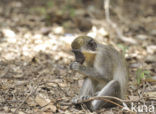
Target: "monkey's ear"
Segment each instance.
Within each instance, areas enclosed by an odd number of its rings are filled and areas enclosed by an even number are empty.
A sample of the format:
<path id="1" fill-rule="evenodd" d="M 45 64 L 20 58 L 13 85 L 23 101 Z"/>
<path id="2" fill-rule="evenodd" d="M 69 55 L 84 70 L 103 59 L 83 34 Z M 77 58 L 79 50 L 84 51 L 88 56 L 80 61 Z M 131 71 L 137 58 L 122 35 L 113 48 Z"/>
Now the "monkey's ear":
<path id="1" fill-rule="evenodd" d="M 87 45 L 87 46 L 90 50 L 95 51 L 97 47 L 97 44 L 95 40 L 93 39 L 91 39 L 91 41 L 90 39 Z"/>

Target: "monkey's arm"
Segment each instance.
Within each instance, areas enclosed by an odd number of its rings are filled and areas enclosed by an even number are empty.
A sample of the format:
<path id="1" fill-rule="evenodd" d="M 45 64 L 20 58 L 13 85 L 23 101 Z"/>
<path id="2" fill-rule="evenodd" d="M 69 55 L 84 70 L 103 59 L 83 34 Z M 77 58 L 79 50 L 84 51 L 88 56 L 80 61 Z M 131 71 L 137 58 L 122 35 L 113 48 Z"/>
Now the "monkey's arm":
<path id="1" fill-rule="evenodd" d="M 92 78 L 98 80 L 102 80 L 100 79 L 107 81 L 109 81 L 108 78 L 106 78 L 103 76 L 98 72 L 97 71 L 95 68 L 91 67 L 87 67 L 83 65 L 81 65 L 81 64 L 77 62 L 73 62 L 70 67 L 71 69 L 77 71 L 82 74 L 89 77 L 90 78 Z"/>

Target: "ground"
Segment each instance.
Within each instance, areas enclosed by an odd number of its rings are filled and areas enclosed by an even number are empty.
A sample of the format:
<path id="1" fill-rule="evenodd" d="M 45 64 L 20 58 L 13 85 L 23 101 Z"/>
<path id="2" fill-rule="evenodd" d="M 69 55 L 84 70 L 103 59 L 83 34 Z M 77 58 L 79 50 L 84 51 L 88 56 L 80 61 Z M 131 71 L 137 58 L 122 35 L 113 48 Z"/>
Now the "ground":
<path id="1" fill-rule="evenodd" d="M 127 101 L 132 101 L 139 106 L 145 103 L 147 106 L 148 112 L 152 101 L 153 102 L 152 106 L 156 105 L 155 99 L 156 94 L 155 92 L 156 88 L 155 84 L 156 80 L 156 15 L 156 4 L 155 0 L 148 1 L 144 0 L 140 1 L 136 0 L 131 1 L 125 0 L 126 1 L 120 0 L 116 2 L 111 1 L 110 6 L 110 18 L 117 26 L 116 28 L 112 27 L 111 24 L 106 21 L 105 13 L 104 9 L 98 7 L 99 2 L 96 5 L 88 0 L 83 3 L 74 1 L 66 1 L 48 0 L 43 2 L 42 0 L 35 1 L 27 0 L 29 1 L 9 0 L 0 0 L 0 77 L 0 113 L 16 113 L 20 114 L 29 113 L 33 114 L 34 113 L 48 114 L 55 113 L 95 113 L 122 113 L 121 107 L 106 108 L 93 112 L 89 111 L 85 106 L 77 107 L 73 105 L 69 105 L 71 99 L 77 94 L 82 83 L 82 76 L 78 73 L 71 71 L 69 67 L 71 62 L 75 60 L 71 50 L 70 44 L 75 37 L 81 35 L 86 35 L 94 37 L 98 41 L 113 45 L 115 48 L 124 53 L 128 65 L 129 73 L 129 79 Z M 119 30 L 122 33 L 125 39 L 121 39 L 119 34 L 115 32 Z M 130 109 L 128 113 L 136 111 Z M 131 40 L 124 40 L 128 38 Z"/>

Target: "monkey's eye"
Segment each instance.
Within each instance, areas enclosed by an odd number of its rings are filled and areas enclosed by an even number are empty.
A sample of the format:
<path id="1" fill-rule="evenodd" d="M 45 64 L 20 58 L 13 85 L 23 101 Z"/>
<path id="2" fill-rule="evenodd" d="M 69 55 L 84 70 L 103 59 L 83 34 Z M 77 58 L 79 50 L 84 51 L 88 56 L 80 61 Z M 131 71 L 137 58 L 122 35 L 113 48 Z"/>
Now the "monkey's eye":
<path id="1" fill-rule="evenodd" d="M 96 42 L 92 39 L 88 42 L 87 46 L 90 50 L 95 51 L 97 46 Z"/>

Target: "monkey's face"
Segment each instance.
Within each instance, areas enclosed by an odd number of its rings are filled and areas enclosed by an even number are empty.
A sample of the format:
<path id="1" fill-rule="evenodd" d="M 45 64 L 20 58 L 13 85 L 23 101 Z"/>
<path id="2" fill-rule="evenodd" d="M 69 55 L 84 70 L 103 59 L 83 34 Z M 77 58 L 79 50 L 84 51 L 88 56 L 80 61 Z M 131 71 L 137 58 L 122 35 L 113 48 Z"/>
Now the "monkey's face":
<path id="1" fill-rule="evenodd" d="M 84 60 L 85 62 L 85 57 L 84 56 L 80 50 L 72 50 L 73 54 L 74 52 L 76 62 L 80 62 L 78 63 L 83 64 Z"/>
<path id="2" fill-rule="evenodd" d="M 81 36 L 77 37 L 72 43 L 71 46 L 73 50 L 81 50 L 81 51 L 85 50 L 92 51 L 96 51 L 97 45 L 96 41 L 92 38 L 87 36 Z"/>
<path id="3" fill-rule="evenodd" d="M 91 52 L 96 51 L 97 45 L 97 44 L 93 38 L 86 36 L 79 36 L 81 37 L 77 37 L 72 43 L 71 45 L 72 49 L 73 54 L 74 52 L 76 62 L 80 62 L 78 63 L 83 64 L 86 59 L 87 61 L 88 55 L 87 53 L 87 56 L 83 53 L 86 52 L 84 53 L 88 52 L 93 51 Z"/>

